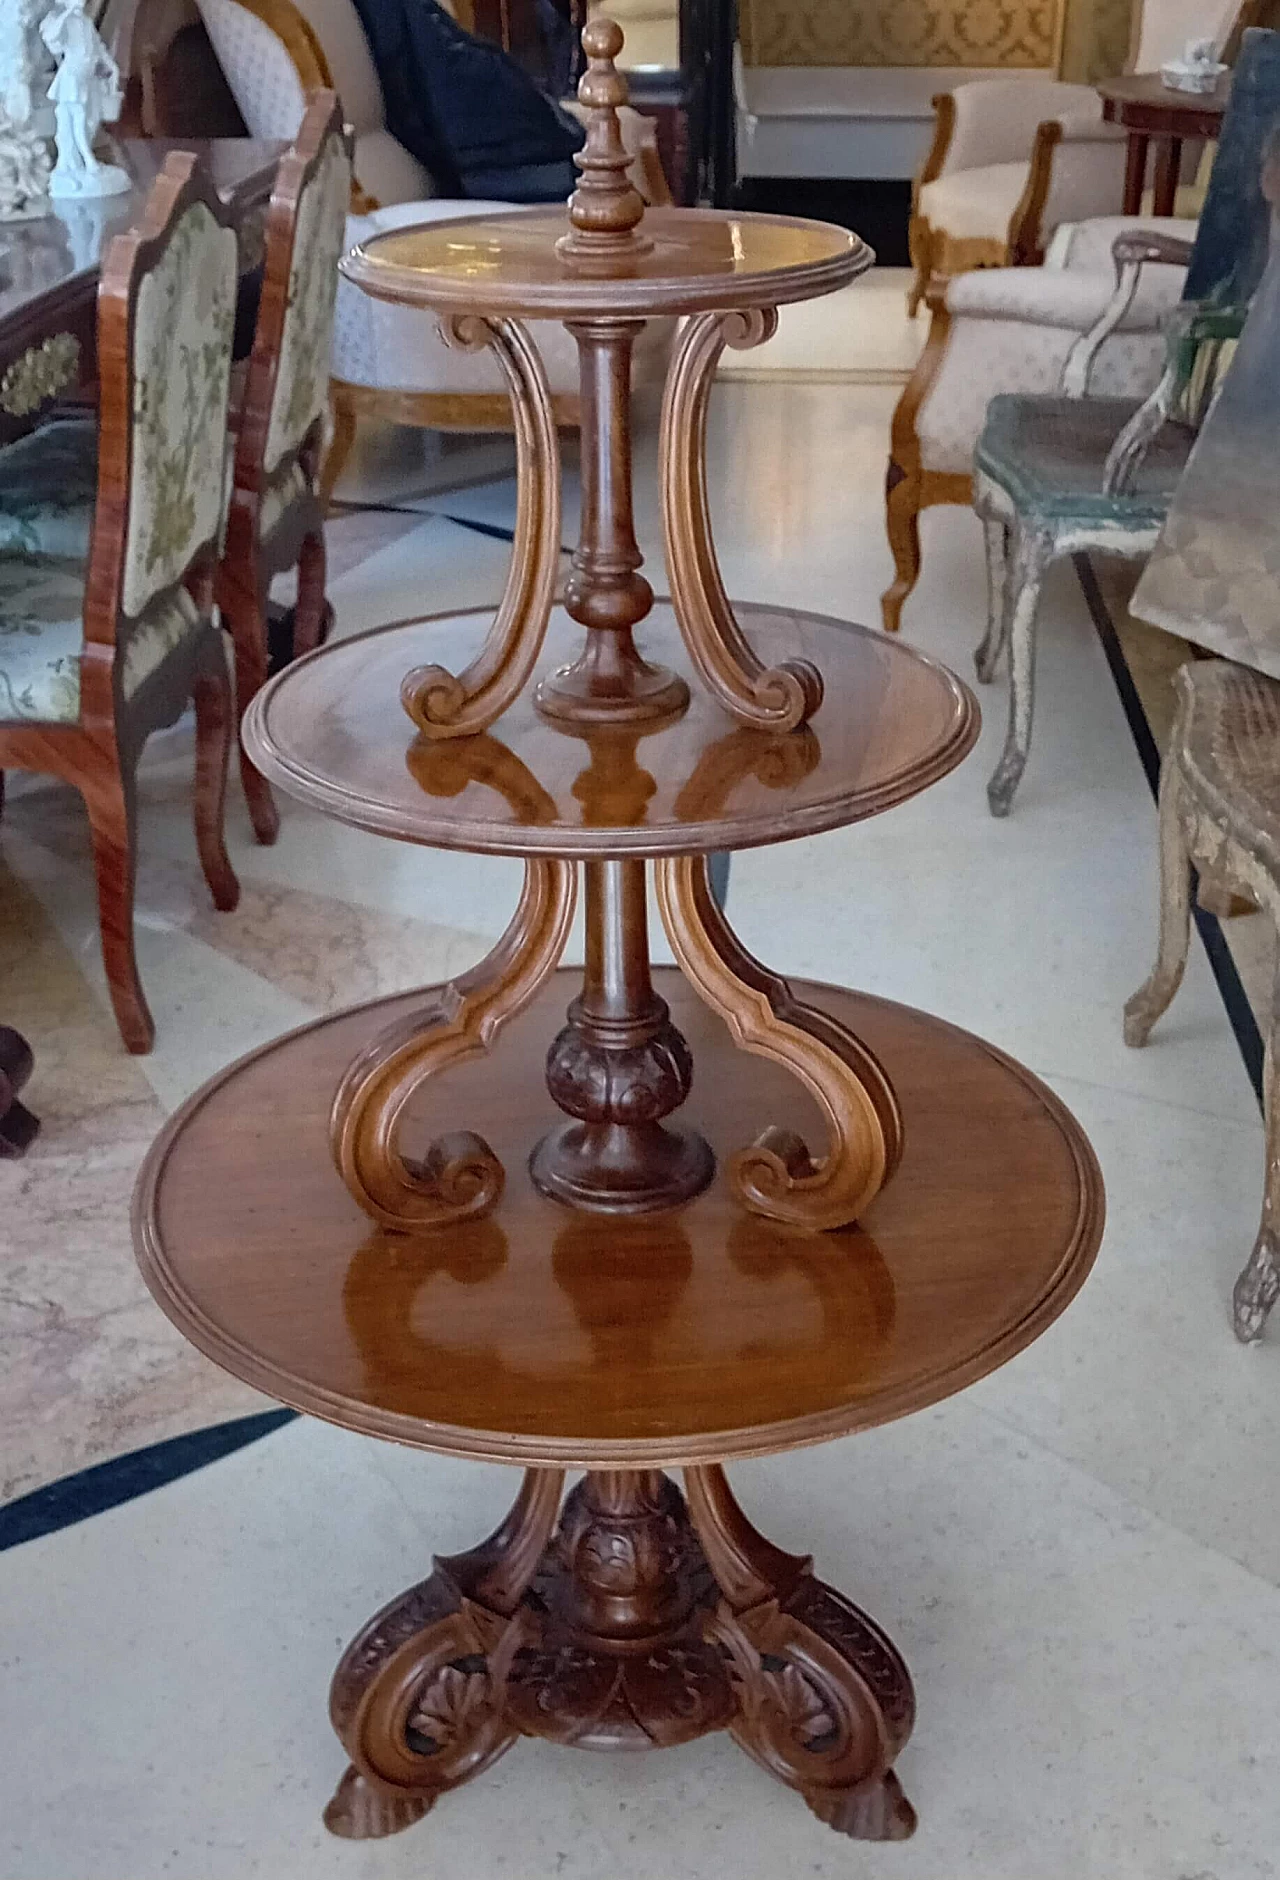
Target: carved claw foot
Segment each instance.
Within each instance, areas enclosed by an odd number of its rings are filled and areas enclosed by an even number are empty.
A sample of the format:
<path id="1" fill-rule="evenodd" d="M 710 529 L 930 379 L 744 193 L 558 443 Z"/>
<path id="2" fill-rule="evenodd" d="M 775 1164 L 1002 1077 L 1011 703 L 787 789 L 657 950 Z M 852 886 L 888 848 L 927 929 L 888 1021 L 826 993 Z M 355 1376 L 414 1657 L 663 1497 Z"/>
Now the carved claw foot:
<path id="1" fill-rule="evenodd" d="M 687 1469 L 685 1497 L 659 1469 L 591 1470 L 559 1508 L 563 1475 L 529 1470 L 512 1512 L 488 1542 L 437 1564 L 433 1574 L 371 1620 L 349 1647 L 335 1674 L 331 1702 L 334 1725 L 353 1762 L 324 1814 L 329 1831 L 353 1840 L 390 1835 L 422 1818 L 439 1796 L 489 1767 L 521 1734 L 590 1749 L 672 1747 L 722 1728 L 836 1831 L 865 1840 L 905 1839 L 916 1819 L 891 1769 L 913 1723 L 914 1700 L 907 1666 L 867 1615 L 812 1575 L 808 1559 L 778 1549 L 748 1524 L 718 1467 Z"/>
<path id="2" fill-rule="evenodd" d="M 435 1797 L 413 1797 L 387 1793 L 372 1786 L 353 1766 L 349 1766 L 324 1812 L 323 1819 L 326 1829 L 337 1837 L 357 1840 L 383 1838 L 409 1827 L 429 1812 L 434 1805 Z"/>
<path id="3" fill-rule="evenodd" d="M 1280 1293 L 1280 1263 L 1277 1258 L 1277 1236 L 1265 1227 L 1259 1234 L 1248 1263 L 1238 1277 L 1233 1292 L 1233 1324 L 1236 1336 L 1243 1343 L 1253 1343 L 1261 1339 L 1269 1315 Z"/>
<path id="4" fill-rule="evenodd" d="M 856 1839 L 876 1841 L 895 1841 L 909 1839 L 917 1825 L 916 1812 L 905 1795 L 896 1776 L 892 1771 L 845 1791 L 806 1791 L 804 1798 L 812 1812 L 837 1832 Z"/>

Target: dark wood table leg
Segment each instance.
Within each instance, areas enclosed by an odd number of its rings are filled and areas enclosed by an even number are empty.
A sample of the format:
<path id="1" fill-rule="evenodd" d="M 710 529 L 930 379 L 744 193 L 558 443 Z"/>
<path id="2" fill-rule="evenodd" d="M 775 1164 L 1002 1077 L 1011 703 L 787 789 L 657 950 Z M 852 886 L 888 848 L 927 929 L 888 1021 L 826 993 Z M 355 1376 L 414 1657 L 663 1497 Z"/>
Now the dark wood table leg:
<path id="1" fill-rule="evenodd" d="M 917 1821 L 891 1766 L 913 1729 L 914 1696 L 907 1664 L 875 1622 L 812 1573 L 810 1560 L 778 1549 L 749 1524 L 717 1466 L 686 1470 L 687 1499 L 660 1469 L 592 1470 L 560 1506 L 563 1477 L 558 1471 L 528 1470 L 518 1500 L 500 1528 L 480 1547 L 436 1562 L 433 1574 L 376 1614 L 347 1649 L 333 1679 L 330 1716 L 352 1761 L 324 1815 L 329 1831 L 349 1839 L 381 1838 L 420 1820 L 442 1795 L 481 1774 L 522 1735 L 595 1750 L 669 1748 L 721 1729 L 838 1833 L 873 1841 L 906 1839 Z"/>
<path id="2" fill-rule="evenodd" d="M 33 1068 L 33 1054 L 25 1039 L 15 1029 L 0 1025 L 0 1158 L 15 1159 L 23 1156 L 40 1129 L 39 1121 L 18 1099 L 18 1093 L 27 1083 Z"/>
<path id="3" fill-rule="evenodd" d="M 1171 137 L 1160 141 L 1155 168 L 1153 196 L 1153 213 L 1158 216 L 1172 216 L 1175 211 L 1176 195 L 1180 173 L 1182 142 L 1180 138 Z"/>
<path id="4" fill-rule="evenodd" d="M 1128 137 L 1123 203 L 1123 213 L 1127 216 L 1141 215 L 1149 139 L 1145 133 L 1130 131 Z"/>

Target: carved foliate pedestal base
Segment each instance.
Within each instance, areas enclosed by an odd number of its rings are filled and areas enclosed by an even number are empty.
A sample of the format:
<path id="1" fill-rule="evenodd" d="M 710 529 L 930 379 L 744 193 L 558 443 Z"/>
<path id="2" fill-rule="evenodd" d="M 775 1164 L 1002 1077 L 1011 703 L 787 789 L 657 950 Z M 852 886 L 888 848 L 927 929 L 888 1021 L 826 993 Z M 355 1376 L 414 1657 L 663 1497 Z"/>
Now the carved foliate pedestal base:
<path id="1" fill-rule="evenodd" d="M 479 1773 L 523 1735 L 594 1749 L 670 1747 L 722 1728 L 835 1830 L 863 1839 L 901 1839 L 912 1833 L 916 1819 L 891 1770 L 913 1724 L 914 1702 L 907 1666 L 873 1621 L 811 1574 L 809 1560 L 777 1550 L 745 1521 L 718 1467 L 686 1470 L 687 1500 L 660 1470 L 594 1471 L 572 1490 L 557 1518 L 563 1477 L 552 1471 L 529 1471 L 514 1509 L 496 1534 L 471 1552 L 438 1562 L 431 1577 L 383 1610 L 350 1645 L 334 1677 L 332 1719 L 352 1762 L 324 1816 L 331 1831 L 355 1839 L 390 1834 L 422 1817 L 439 1796 Z"/>

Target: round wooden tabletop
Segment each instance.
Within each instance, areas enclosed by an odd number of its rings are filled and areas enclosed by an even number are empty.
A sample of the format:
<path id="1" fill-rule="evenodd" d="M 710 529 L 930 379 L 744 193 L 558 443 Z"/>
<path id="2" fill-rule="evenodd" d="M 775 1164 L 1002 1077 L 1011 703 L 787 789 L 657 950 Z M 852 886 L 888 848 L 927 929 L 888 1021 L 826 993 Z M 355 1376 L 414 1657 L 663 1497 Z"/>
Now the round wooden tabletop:
<path id="1" fill-rule="evenodd" d="M 421 224 L 374 235 L 344 256 L 339 266 L 347 276 L 375 297 L 445 311 L 567 319 L 599 315 L 655 315 L 776 305 L 820 296 L 846 284 L 873 265 L 874 253 L 857 235 L 829 224 L 790 217 L 700 209 L 652 208 L 645 211 L 641 232 L 649 246 L 626 263 L 625 271 L 595 276 L 557 252 L 556 244 L 570 229 L 567 206 Z"/>
<path id="2" fill-rule="evenodd" d="M 738 613 L 757 652 L 771 663 L 788 656 L 812 659 L 825 678 L 825 700 L 807 728 L 781 734 L 738 726 L 694 676 L 669 604 L 660 602 L 638 632 L 641 651 L 688 676 L 692 701 L 681 716 L 658 727 L 569 729 L 547 721 L 535 709 L 532 684 L 487 733 L 455 740 L 427 740 L 399 704 L 399 685 L 411 667 L 438 662 L 458 671 L 481 645 L 491 617 L 487 609 L 397 625 L 335 642 L 290 665 L 257 695 L 244 721 L 245 744 L 258 766 L 287 792 L 345 822 L 404 840 L 477 852 L 575 858 L 694 853 L 753 846 L 832 829 L 881 812 L 932 784 L 965 757 L 978 734 L 978 708 L 968 689 L 948 671 L 889 635 L 795 610 L 740 605 Z M 552 615 L 539 672 L 577 656 L 583 631 L 558 608 Z"/>
<path id="3" fill-rule="evenodd" d="M 1097 81 L 1096 89 L 1102 101 L 1104 119 L 1129 129 L 1153 135 L 1185 137 L 1215 136 L 1220 125 L 1230 92 L 1231 72 L 1222 75 L 1211 93 L 1190 93 L 1168 87 L 1157 72 L 1124 75 Z"/>
<path id="4" fill-rule="evenodd" d="M 508 1029 L 492 1058 L 461 1064 L 415 1097 L 407 1144 L 466 1126 L 482 1132 L 506 1165 L 506 1191 L 488 1219 L 410 1238 L 377 1230 L 351 1200 L 329 1156 L 327 1117 L 333 1089 L 355 1051 L 423 995 L 403 995 L 314 1023 L 222 1072 L 170 1121 L 147 1158 L 135 1196 L 135 1234 L 143 1271 L 162 1308 L 193 1343 L 224 1368 L 282 1401 L 355 1430 L 447 1453 L 539 1466 L 654 1466 L 774 1452 L 882 1423 L 934 1402 L 992 1370 L 1033 1340 L 1063 1309 L 1087 1275 L 1102 1231 L 1102 1181 L 1085 1136 L 1054 1096 L 1029 1073 L 980 1041 L 933 1017 L 845 990 L 796 982 L 796 992 L 856 1028 L 893 1075 L 906 1117 L 902 1167 L 857 1227 L 812 1236 L 746 1214 L 719 1179 L 688 1207 L 659 1216 L 608 1219 L 569 1211 L 540 1195 L 525 1166 L 541 1131 L 561 1119 L 543 1084 L 545 1049 L 579 980 L 563 969 Z M 816 1109 L 781 1068 L 733 1049 L 725 1030 L 669 967 L 655 977 L 694 1053 L 694 1090 L 682 1113 L 722 1157 L 780 1119 L 822 1144 Z"/>

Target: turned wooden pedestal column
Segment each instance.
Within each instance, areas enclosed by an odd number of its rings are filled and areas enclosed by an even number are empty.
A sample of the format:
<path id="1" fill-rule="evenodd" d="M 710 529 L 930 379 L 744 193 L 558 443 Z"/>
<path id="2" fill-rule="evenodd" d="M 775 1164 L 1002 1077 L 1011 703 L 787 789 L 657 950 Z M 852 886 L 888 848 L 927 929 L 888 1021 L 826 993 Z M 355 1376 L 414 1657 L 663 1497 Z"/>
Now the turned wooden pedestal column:
<path id="1" fill-rule="evenodd" d="M 834 986 L 789 981 L 747 951 L 708 887 L 706 856 L 832 830 L 893 808 L 959 764 L 978 734 L 972 695 L 946 670 L 884 636 L 797 609 L 730 603 L 711 546 L 705 456 L 708 396 L 721 349 L 767 339 L 779 304 L 843 285 L 871 260 L 855 237 L 814 224 L 674 209 L 642 215 L 618 132 L 617 28 L 598 19 L 586 30 L 588 135 L 572 207 L 379 235 L 343 264 L 374 295 L 438 310 L 455 344 L 490 348 L 512 387 L 519 465 L 517 541 L 499 609 L 401 623 L 303 657 L 260 691 L 244 721 L 248 753 L 273 783 L 324 813 L 400 841 L 524 859 L 524 886 L 507 928 L 484 959 L 453 979 L 318 1020 L 230 1067 L 169 1120 L 139 1177 L 134 1226 L 143 1274 L 166 1312 L 202 1351 L 258 1388 L 355 1431 L 526 1471 L 511 1512 L 487 1542 L 445 1559 L 365 1625 L 338 1664 L 330 1708 L 350 1765 L 324 1817 L 334 1832 L 359 1839 L 404 1829 L 526 1735 L 591 1749 L 665 1747 L 722 1729 L 835 1830 L 873 1840 L 903 1838 L 916 1821 L 893 1768 L 915 1717 L 907 1666 L 874 1621 L 814 1574 L 808 1557 L 763 1538 L 732 1498 L 721 1465 L 853 1433 L 935 1402 L 1006 1361 L 1050 1324 L 1085 1278 L 1101 1235 L 1102 1185 L 1085 1137 L 1054 1095 L 1013 1061 L 938 1019 Z M 653 598 L 632 522 L 628 362 L 642 320 L 679 316 L 658 447 L 671 599 Z M 555 605 L 560 509 L 554 418 L 530 318 L 564 320 L 583 361 L 583 524 L 562 608 Z M 586 962 L 560 969 L 583 888 Z M 649 886 L 676 965 L 651 960 Z M 850 1511 L 867 1546 L 871 1510 Z"/>

